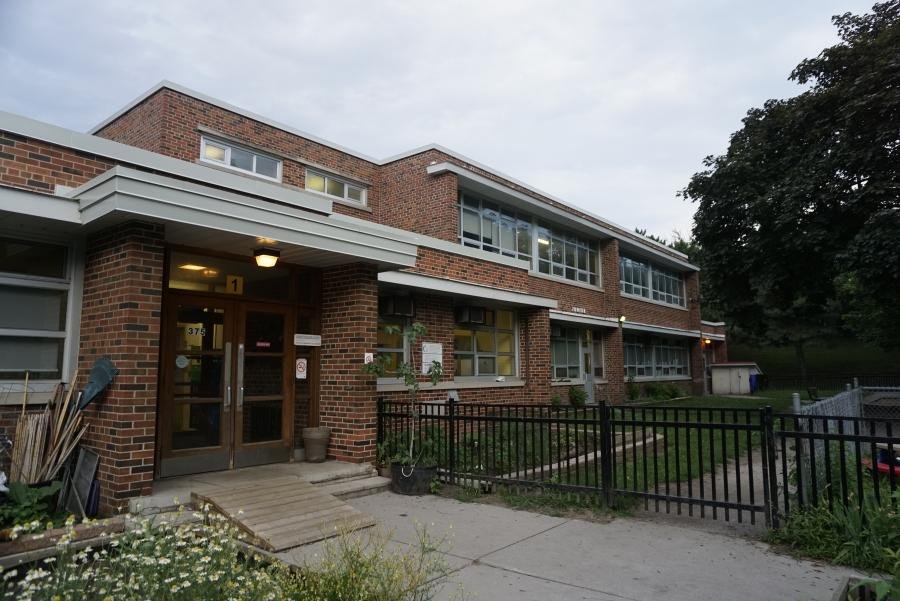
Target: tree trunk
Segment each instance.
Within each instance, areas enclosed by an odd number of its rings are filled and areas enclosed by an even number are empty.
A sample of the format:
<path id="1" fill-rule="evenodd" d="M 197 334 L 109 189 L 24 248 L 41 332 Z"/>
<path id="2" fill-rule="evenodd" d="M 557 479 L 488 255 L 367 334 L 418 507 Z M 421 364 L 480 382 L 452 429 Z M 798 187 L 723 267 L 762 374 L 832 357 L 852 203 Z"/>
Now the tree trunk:
<path id="1" fill-rule="evenodd" d="M 804 344 L 801 342 L 795 343 L 795 353 L 799 370 L 801 388 L 806 389 L 808 384 L 807 379 L 807 364 L 805 354 Z"/>

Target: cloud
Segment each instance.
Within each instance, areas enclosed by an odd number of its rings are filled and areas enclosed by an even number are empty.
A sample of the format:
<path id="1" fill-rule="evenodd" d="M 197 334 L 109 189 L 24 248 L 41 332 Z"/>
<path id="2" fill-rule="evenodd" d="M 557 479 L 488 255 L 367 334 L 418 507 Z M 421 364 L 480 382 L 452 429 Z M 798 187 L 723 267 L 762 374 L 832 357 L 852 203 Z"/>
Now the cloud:
<path id="1" fill-rule="evenodd" d="M 785 80 L 793 66 L 836 40 L 829 16 L 844 11 L 864 12 L 868 4 L 849 0 L 738 3 L 714 0 L 643 3 L 573 1 L 441 2 L 350 2 L 336 1 L 218 2 L 14 1 L 0 2 L 0 108 L 84 131 L 160 80 L 169 79 L 374 156 L 386 156 L 435 141 L 621 224 L 667 235 L 674 229 L 689 232 L 693 207 L 675 197 L 707 154 L 722 152 L 747 109 L 767 99 L 795 94 L 799 89 Z"/>

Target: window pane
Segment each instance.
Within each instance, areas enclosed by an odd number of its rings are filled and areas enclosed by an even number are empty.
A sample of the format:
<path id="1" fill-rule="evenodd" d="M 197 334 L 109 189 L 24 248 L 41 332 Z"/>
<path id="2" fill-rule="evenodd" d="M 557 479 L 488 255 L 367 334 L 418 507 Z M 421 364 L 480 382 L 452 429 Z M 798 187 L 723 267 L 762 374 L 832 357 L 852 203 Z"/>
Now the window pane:
<path id="1" fill-rule="evenodd" d="M 480 241 L 480 219 L 477 213 L 474 212 L 467 209 L 463 209 L 462 214 L 462 218 L 463 238 Z"/>
<path id="2" fill-rule="evenodd" d="M 454 335 L 454 341 L 455 351 L 470 352 L 473 350 L 472 335 L 472 331 L 468 330 L 463 330 L 455 330 Z"/>
<path id="3" fill-rule="evenodd" d="M 496 362 L 494 357 L 478 357 L 478 375 L 496 375 Z"/>
<path id="4" fill-rule="evenodd" d="M 403 353 L 399 352 L 379 352 L 378 354 L 380 358 L 382 358 L 386 376 L 387 375 L 396 375 L 400 364 L 403 362 Z"/>
<path id="5" fill-rule="evenodd" d="M 518 252 L 522 255 L 531 256 L 532 254 L 531 225 L 529 223 L 519 219 L 517 227 L 517 240 Z"/>
<path id="6" fill-rule="evenodd" d="M 61 369 L 64 340 L 58 339 L 11 337 L 0 337 L 0 379 L 23 379 L 25 371 L 29 371 L 29 379 L 57 379 L 61 377 Z"/>
<path id="7" fill-rule="evenodd" d="M 283 402 L 279 400 L 246 401 L 243 410 L 243 443 L 251 443 L 278 440 L 282 438 L 282 420 L 283 414 L 282 410 Z"/>
<path id="8" fill-rule="evenodd" d="M 211 160 L 221 162 L 225 162 L 226 154 L 225 148 L 208 142 L 206 142 L 204 149 L 204 157 Z"/>
<path id="9" fill-rule="evenodd" d="M 67 247 L 6 238 L 0 238 L 0 272 L 4 272 L 46 277 L 59 278 L 66 278 Z"/>
<path id="10" fill-rule="evenodd" d="M 491 331 L 484 331 L 478 330 L 475 335 L 476 341 L 476 352 L 495 352 L 495 348 L 494 333 Z"/>
<path id="11" fill-rule="evenodd" d="M 357 187 L 351 186 L 347 186 L 347 195 L 349 199 L 359 202 L 362 202 L 362 189 Z"/>
<path id="12" fill-rule="evenodd" d="M 501 222 L 501 248 L 509 254 L 514 255 L 516 250 L 516 227 L 515 220 L 508 216 L 504 215 Z"/>
<path id="13" fill-rule="evenodd" d="M 331 195 L 339 197 L 344 198 L 345 194 L 345 183 L 328 178 L 326 184 L 326 192 Z"/>
<path id="14" fill-rule="evenodd" d="M 497 337 L 497 352 L 503 352 L 510 353 L 514 352 L 513 345 L 513 337 L 512 333 L 498 332 Z"/>
<path id="15" fill-rule="evenodd" d="M 257 155 L 256 160 L 256 172 L 267 177 L 276 178 L 278 177 L 278 169 L 279 161 L 273 159 L 265 156 Z"/>
<path id="16" fill-rule="evenodd" d="M 541 259 L 550 260 L 550 255 L 551 239 L 549 233 L 549 231 L 544 228 L 538 228 L 538 246 L 539 258 Z M 549 265 L 548 270 L 546 273 L 549 273 Z"/>
<path id="17" fill-rule="evenodd" d="M 172 418 L 172 433 L 171 446 L 175 450 L 215 446 L 220 445 L 221 417 L 220 419 L 221 403 L 176 403 Z"/>
<path id="18" fill-rule="evenodd" d="M 231 150 L 230 165 L 237 168 L 249 171 L 253 171 L 253 154 L 240 148 L 232 147 Z"/>
<path id="19" fill-rule="evenodd" d="M 471 356 L 456 356 L 455 375 L 458 376 L 474 376 L 474 358 Z"/>
<path id="20" fill-rule="evenodd" d="M 0 328 L 8 328 L 59 331 L 65 330 L 65 320 L 67 291 L 38 289 L 15 286 L 0 286 Z"/>
<path id="21" fill-rule="evenodd" d="M 306 177 L 306 187 L 307 189 L 321 192 L 325 192 L 325 180 L 324 176 L 318 174 L 313 172 L 307 172 Z"/>
<path id="22" fill-rule="evenodd" d="M 576 267 L 576 256 L 575 245 L 571 243 L 565 243 L 565 265 L 572 268 Z"/>
<path id="23" fill-rule="evenodd" d="M 497 358 L 497 362 L 498 374 L 506 376 L 514 375 L 514 357 L 509 355 L 504 355 Z"/>
<path id="24" fill-rule="evenodd" d="M 378 324 L 377 339 L 377 347 L 382 348 L 401 349 L 404 347 L 403 336 L 403 329 L 399 324 L 383 322 Z"/>
<path id="25" fill-rule="evenodd" d="M 497 325 L 498 329 L 513 330 L 513 312 L 505 310 L 498 310 L 496 313 Z"/>

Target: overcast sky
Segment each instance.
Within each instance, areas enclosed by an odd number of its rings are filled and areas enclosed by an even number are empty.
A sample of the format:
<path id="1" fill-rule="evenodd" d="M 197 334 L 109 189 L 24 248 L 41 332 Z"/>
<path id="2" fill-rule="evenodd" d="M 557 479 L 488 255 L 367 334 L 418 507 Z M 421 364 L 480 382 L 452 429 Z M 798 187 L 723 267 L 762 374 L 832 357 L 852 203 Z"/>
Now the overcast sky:
<path id="1" fill-rule="evenodd" d="M 848 11 L 865 13 L 872 3 L 847 0 L 670 1 L 440 2 L 242 1 L 0 0 L 0 108 L 83 132 L 162 79 L 168 79 L 378 158 L 431 142 L 438 142 L 487 165 L 628 227 L 642 227 L 668 237 L 674 229 L 689 232 L 694 207 L 676 197 L 707 154 L 721 153 L 746 110 L 770 98 L 792 96 L 800 89 L 786 79 L 794 66 L 837 40 L 830 16 Z"/>

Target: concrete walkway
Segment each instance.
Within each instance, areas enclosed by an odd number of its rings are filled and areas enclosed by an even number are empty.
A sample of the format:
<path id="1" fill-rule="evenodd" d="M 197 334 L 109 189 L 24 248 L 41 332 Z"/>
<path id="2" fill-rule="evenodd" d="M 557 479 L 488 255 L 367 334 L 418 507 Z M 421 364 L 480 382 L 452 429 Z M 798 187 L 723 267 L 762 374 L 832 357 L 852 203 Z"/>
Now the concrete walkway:
<path id="1" fill-rule="evenodd" d="M 450 599 L 459 582 L 470 598 L 492 601 L 623 600 L 718 601 L 769 601 L 826 600 L 850 570 L 794 559 L 771 551 L 765 544 L 688 527 L 643 519 L 620 518 L 604 524 L 548 516 L 483 504 L 465 503 L 436 496 L 408 497 L 384 493 L 352 500 L 353 506 L 374 516 L 382 525 L 394 531 L 392 539 L 399 545 L 416 541 L 415 522 L 427 525 L 433 534 L 443 534 L 452 524 L 451 548 L 447 557 L 457 582 L 447 586 L 441 599 Z M 278 554 L 284 560 L 296 563 L 308 560 L 320 550 L 319 543 Z"/>

